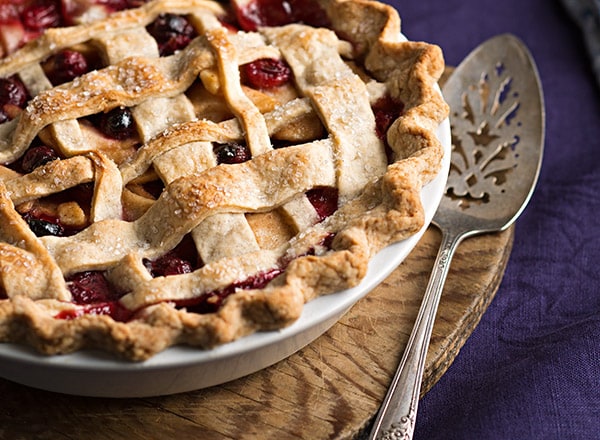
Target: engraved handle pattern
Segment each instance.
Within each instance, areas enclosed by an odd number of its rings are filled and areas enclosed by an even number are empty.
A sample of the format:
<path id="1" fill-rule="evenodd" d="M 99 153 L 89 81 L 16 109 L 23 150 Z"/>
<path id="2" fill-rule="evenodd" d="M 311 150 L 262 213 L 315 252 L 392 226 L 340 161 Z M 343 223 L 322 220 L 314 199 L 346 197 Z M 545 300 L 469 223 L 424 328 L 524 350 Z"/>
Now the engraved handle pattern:
<path id="1" fill-rule="evenodd" d="M 442 241 L 426 291 L 414 326 L 401 361 L 378 414 L 369 437 L 372 440 L 411 440 L 414 432 L 418 404 L 425 361 L 434 322 L 441 295 L 455 249 L 463 238 L 463 234 L 442 227 Z"/>

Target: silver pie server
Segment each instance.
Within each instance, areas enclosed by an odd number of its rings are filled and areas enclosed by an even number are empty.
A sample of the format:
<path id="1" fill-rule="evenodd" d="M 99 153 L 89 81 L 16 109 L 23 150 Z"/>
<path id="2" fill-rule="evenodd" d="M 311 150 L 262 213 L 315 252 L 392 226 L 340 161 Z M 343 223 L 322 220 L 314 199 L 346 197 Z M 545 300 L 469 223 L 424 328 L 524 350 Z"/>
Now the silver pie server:
<path id="1" fill-rule="evenodd" d="M 440 298 L 454 252 L 462 239 L 479 234 L 502 231 L 509 227 L 523 211 L 533 192 L 540 170 L 544 146 L 545 118 L 543 94 L 536 66 L 528 50 L 520 40 L 510 34 L 503 34 L 485 42 L 474 50 L 456 69 L 443 87 L 443 94 L 450 107 L 450 119 L 452 135 L 452 148 L 449 178 L 439 207 L 433 218 L 433 223 L 443 233 L 440 247 L 418 315 L 401 361 L 371 430 L 369 439 L 412 439 L 415 426 L 418 403 L 427 351 Z"/>

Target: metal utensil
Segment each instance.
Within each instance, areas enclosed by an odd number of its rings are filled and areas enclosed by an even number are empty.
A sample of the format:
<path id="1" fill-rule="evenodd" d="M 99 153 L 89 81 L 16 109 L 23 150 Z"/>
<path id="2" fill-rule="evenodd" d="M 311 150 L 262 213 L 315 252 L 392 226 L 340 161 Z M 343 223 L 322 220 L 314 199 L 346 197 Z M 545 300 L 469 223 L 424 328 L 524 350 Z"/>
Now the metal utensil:
<path id="1" fill-rule="evenodd" d="M 536 66 L 529 52 L 522 42 L 512 35 L 504 34 L 488 40 L 473 51 L 458 67 L 445 84 L 443 94 L 451 108 L 452 150 L 450 173 L 445 193 L 432 222 L 442 231 L 442 241 L 417 319 L 400 364 L 374 423 L 370 439 L 412 439 L 424 366 L 436 312 L 455 249 L 463 239 L 478 234 L 501 231 L 509 227 L 524 209 L 532 194 L 540 169 L 544 144 L 545 118 L 543 96 Z"/>

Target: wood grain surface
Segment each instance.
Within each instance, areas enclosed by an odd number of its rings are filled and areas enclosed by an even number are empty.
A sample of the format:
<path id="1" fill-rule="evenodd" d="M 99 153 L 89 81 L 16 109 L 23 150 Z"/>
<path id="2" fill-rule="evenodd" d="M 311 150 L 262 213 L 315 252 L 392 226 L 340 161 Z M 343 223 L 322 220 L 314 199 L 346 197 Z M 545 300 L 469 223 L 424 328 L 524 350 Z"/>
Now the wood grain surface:
<path id="1" fill-rule="evenodd" d="M 0 379 L 0 439 L 179 439 L 358 439 L 367 428 L 373 418 L 390 382 L 415 320 L 439 244 L 439 233 L 431 226 L 405 262 L 379 286 L 360 301 L 335 325 L 325 334 L 296 354 L 262 371 L 226 384 L 194 392 L 156 398 L 118 399 L 76 397 L 36 390 Z M 513 232 L 511 228 L 504 232 L 466 239 L 459 247 L 452 263 L 431 341 L 423 384 L 423 392 L 429 390 L 448 368 L 477 324 L 496 292 L 512 248 Z"/>

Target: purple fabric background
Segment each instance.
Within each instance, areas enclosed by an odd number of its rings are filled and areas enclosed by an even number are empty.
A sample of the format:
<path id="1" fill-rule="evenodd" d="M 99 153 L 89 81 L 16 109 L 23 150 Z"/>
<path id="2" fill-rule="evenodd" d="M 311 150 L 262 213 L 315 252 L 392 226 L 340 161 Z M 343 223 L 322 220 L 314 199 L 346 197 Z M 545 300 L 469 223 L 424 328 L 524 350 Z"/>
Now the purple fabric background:
<path id="1" fill-rule="evenodd" d="M 503 282 L 491 306 L 447 373 L 421 401 L 414 439 L 600 439 L 600 434 L 600 124 L 600 91 L 595 81 L 580 31 L 557 0 L 388 0 L 401 14 L 403 32 L 413 40 L 425 40 L 442 46 L 448 65 L 457 65 L 477 44 L 497 34 L 513 33 L 523 40 L 535 58 L 544 88 L 547 126 L 544 162 L 536 192 L 526 210 L 517 222 L 514 247 Z"/>

